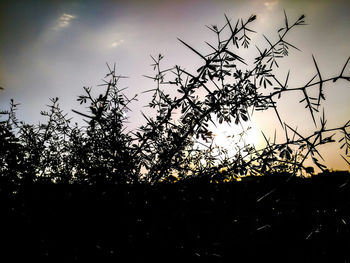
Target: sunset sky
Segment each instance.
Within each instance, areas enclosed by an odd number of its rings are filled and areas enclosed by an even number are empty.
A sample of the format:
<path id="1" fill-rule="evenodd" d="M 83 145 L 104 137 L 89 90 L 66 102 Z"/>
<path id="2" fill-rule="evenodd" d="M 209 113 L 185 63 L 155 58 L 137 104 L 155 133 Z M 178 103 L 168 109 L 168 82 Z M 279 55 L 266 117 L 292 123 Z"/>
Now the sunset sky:
<path id="1" fill-rule="evenodd" d="M 21 104 L 18 113 L 19 119 L 35 124 L 41 119 L 40 114 L 51 97 L 59 97 L 62 108 L 72 116 L 76 118 L 71 109 L 81 109 L 75 99 L 82 93 L 82 86 L 98 86 L 107 72 L 106 62 L 112 64 L 116 61 L 118 73 L 130 77 L 121 81 L 121 86 L 129 87 L 128 94 L 140 93 L 153 87 L 154 83 L 141 75 L 152 75 L 150 55 L 164 54 L 164 66 L 181 65 L 191 71 L 201 61 L 176 39 L 180 38 L 200 50 L 205 47 L 204 41 L 213 40 L 213 34 L 204 26 L 215 24 L 219 26 L 225 23 L 224 13 L 234 21 L 240 18 L 246 19 L 252 14 L 257 14 L 257 19 L 250 28 L 258 32 L 251 40 L 260 47 L 267 47 L 261 34 L 276 40 L 276 32 L 284 23 L 284 9 L 292 22 L 305 13 L 307 26 L 300 27 L 289 35 L 288 40 L 303 52 L 291 51 L 290 55 L 281 63 L 278 75 L 283 79 L 290 68 L 290 87 L 305 84 L 316 72 L 312 58 L 313 53 L 325 78 L 339 74 L 346 60 L 350 55 L 350 1 L 331 0 L 327 1 L 319 0 L 255 0 L 251 1 L 235 0 L 226 0 L 132 1 L 119 1 L 115 0 L 95 1 L 90 0 L 62 1 L 55 0 L 39 1 L 10 1 L 0 0 L 0 86 L 5 89 L 0 91 L 0 109 L 7 109 L 11 97 Z M 329 127 L 344 125 L 350 118 L 350 83 L 341 82 L 326 86 L 326 101 L 323 105 L 328 122 Z M 283 120 L 305 134 L 310 133 L 314 127 L 312 120 L 303 105 L 299 104 L 300 94 L 292 94 L 279 103 Z M 262 116 L 254 116 L 254 127 L 272 136 L 273 130 L 280 128 L 277 119 L 273 113 L 267 112 Z M 326 164 L 332 169 L 350 169 L 340 156 L 339 145 L 324 149 Z M 149 95 L 141 95 L 130 114 L 131 127 L 137 127 L 143 120 L 140 111 L 146 111 L 144 107 L 148 102 Z M 248 56 L 256 56 L 256 49 L 252 48 L 250 52 Z M 344 72 L 350 77 L 350 64 Z"/>

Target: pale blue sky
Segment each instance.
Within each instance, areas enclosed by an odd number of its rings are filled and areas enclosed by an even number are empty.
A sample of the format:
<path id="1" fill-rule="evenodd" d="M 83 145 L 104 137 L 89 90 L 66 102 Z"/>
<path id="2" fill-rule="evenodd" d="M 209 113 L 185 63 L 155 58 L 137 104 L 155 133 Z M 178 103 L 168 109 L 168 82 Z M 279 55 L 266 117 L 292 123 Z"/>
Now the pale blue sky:
<path id="1" fill-rule="evenodd" d="M 72 116 L 71 108 L 80 109 L 75 99 L 82 91 L 82 86 L 95 86 L 101 83 L 101 78 L 107 73 L 105 63 L 117 63 L 118 72 L 130 78 L 121 82 L 121 86 L 128 86 L 130 94 L 139 93 L 152 87 L 153 82 L 141 76 L 152 73 L 150 55 L 165 54 L 165 65 L 172 66 L 179 64 L 190 70 L 199 63 L 198 59 L 177 40 L 177 36 L 202 51 L 205 46 L 204 41 L 213 39 L 211 33 L 204 26 L 214 24 L 221 25 L 225 22 L 224 13 L 234 20 L 241 18 L 247 19 L 250 14 L 256 14 L 258 18 L 251 28 L 259 32 L 252 40 L 259 46 L 266 45 L 262 37 L 262 33 L 273 39 L 284 21 L 283 8 L 292 21 L 305 13 L 308 25 L 292 33 L 288 39 L 303 52 L 292 51 L 290 57 L 280 64 L 281 77 L 291 68 L 291 80 L 290 85 L 305 84 L 315 72 L 311 55 L 314 54 L 324 75 L 338 74 L 350 53 L 350 1 L 324 1 L 320 0 L 298 1 L 294 0 L 212 1 L 191 0 L 171 1 L 29 1 L 0 1 L 0 85 L 6 89 L 0 92 L 0 109 L 6 108 L 11 97 L 20 103 L 19 118 L 31 123 L 36 122 L 40 119 L 40 110 L 44 109 L 50 97 L 60 97 L 62 107 Z M 329 121 L 329 125 L 342 125 L 350 118 L 350 85 L 341 83 L 326 90 L 327 101 L 324 105 Z M 302 106 L 298 104 L 300 97 L 296 94 L 284 99 L 279 103 L 284 120 L 294 126 L 303 127 L 306 133 L 313 128 L 311 118 Z M 256 116 L 255 125 L 270 134 L 278 124 L 274 115 L 268 113 L 263 116 Z M 138 126 L 142 120 L 140 112 L 147 103 L 147 95 L 142 95 L 140 101 L 134 105 L 133 112 L 130 116 L 131 126 Z M 331 152 L 326 159 L 330 167 L 342 169 L 348 168 L 334 146 L 326 152 Z M 254 50 L 247 53 L 247 57 L 254 57 Z"/>

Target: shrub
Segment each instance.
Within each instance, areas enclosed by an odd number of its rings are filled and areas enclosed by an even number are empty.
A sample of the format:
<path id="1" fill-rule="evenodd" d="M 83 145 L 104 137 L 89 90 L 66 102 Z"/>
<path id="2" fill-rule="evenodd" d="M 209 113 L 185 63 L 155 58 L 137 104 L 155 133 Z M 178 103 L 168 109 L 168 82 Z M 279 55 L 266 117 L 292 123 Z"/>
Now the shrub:
<path id="1" fill-rule="evenodd" d="M 335 141 L 331 132 L 342 132 L 341 148 L 345 150 L 345 162 L 350 146 L 349 121 L 341 127 L 327 128 L 324 111 L 318 124 L 316 118 L 322 102 L 325 98 L 324 93 L 325 82 L 350 81 L 350 77 L 344 74 L 349 58 L 338 75 L 327 79 L 323 79 L 316 60 L 313 56 L 316 74 L 304 85 L 292 88 L 288 86 L 289 72 L 284 80 L 278 79 L 275 74 L 280 59 L 289 55 L 289 49 L 298 49 L 286 40 L 288 34 L 297 27 L 304 25 L 304 14 L 293 23 L 289 22 L 286 13 L 283 27 L 278 30 L 278 39 L 274 42 L 265 37 L 267 45 L 265 48 L 257 48 L 257 55 L 252 65 L 247 64 L 245 59 L 238 55 L 238 49 L 251 47 L 250 35 L 256 32 L 249 28 L 257 16 L 250 16 L 245 22 L 241 19 L 234 23 L 227 17 L 223 27 L 214 26 L 208 27 L 218 38 L 215 44 L 207 43 L 212 50 L 209 54 L 202 54 L 180 39 L 183 44 L 198 56 L 202 64 L 193 74 L 179 65 L 163 70 L 161 64 L 163 56 L 152 57 L 155 74 L 147 77 L 155 81 L 152 99 L 148 106 L 156 110 L 155 116 L 145 116 L 146 124 L 131 132 L 125 132 L 126 113 L 132 103 L 138 97 L 128 98 L 119 87 L 118 81 L 124 77 L 117 74 L 115 67 L 108 67 L 108 73 L 103 84 L 105 91 L 98 96 L 94 96 L 90 87 L 84 87 L 84 94 L 78 97 L 79 103 L 88 105 L 87 112 L 73 110 L 85 119 L 86 126 L 71 125 L 71 120 L 59 107 L 58 98 L 52 99 L 48 110 L 40 113 L 48 119 L 44 124 L 30 125 L 17 121 L 15 113 L 17 105 L 12 100 L 10 110 L 0 112 L 6 119 L 0 123 L 0 155 L 2 176 L 10 175 L 13 181 L 34 181 L 46 179 L 58 183 L 80 183 L 93 184 L 104 183 L 121 184 L 130 183 L 172 181 L 192 177 L 202 177 L 212 181 L 229 181 L 244 176 L 287 172 L 293 175 L 302 175 L 313 172 L 312 168 L 306 166 L 305 161 L 310 157 L 314 164 L 323 171 L 327 167 L 319 161 L 320 156 L 317 146 Z M 258 149 L 253 145 L 240 144 L 235 155 L 230 157 L 226 150 L 213 144 L 213 133 L 209 127 L 209 123 L 217 124 L 226 123 L 237 126 L 249 121 L 251 112 L 269 110 L 274 109 L 287 138 L 284 143 L 271 142 L 265 137 L 266 147 Z M 311 135 L 303 136 L 298 131 L 282 121 L 276 104 L 282 93 L 301 92 L 304 97 L 300 102 L 307 108 L 315 124 L 315 131 Z M 309 95 L 309 89 L 318 86 L 318 94 L 315 98 Z M 178 91 L 173 97 L 165 91 L 169 87 Z M 206 148 L 197 147 L 201 142 Z M 180 117 L 174 116 L 180 112 Z"/>

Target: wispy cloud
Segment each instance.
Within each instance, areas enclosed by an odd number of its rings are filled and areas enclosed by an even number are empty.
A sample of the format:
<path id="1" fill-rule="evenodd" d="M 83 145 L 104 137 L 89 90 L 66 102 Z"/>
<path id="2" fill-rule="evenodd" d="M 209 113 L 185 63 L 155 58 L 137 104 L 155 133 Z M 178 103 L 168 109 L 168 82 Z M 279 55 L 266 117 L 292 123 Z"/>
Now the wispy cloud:
<path id="1" fill-rule="evenodd" d="M 264 6 L 269 10 L 273 9 L 278 3 L 278 1 L 276 0 L 274 1 L 268 1 L 264 2 Z"/>
<path id="2" fill-rule="evenodd" d="M 124 43 L 124 39 L 119 39 L 121 40 L 113 41 L 110 45 L 111 48 L 115 48 L 119 46 Z"/>
<path id="3" fill-rule="evenodd" d="M 71 21 L 72 20 L 76 18 L 76 16 L 71 14 L 64 13 L 64 14 L 59 17 L 58 22 L 56 26 L 53 28 L 56 30 L 67 27 L 70 25 Z"/>

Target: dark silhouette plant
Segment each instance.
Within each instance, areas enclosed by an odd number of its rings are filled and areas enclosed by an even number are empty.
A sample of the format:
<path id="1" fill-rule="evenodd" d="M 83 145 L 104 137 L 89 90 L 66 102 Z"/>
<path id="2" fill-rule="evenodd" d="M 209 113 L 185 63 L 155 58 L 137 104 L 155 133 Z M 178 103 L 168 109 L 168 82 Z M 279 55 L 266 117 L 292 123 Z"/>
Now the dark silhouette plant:
<path id="1" fill-rule="evenodd" d="M 267 48 L 257 48 L 257 56 L 251 66 L 238 54 L 237 50 L 250 48 L 251 44 L 250 34 L 257 33 L 248 27 L 257 17 L 251 15 L 245 22 L 241 19 L 234 23 L 226 16 L 224 27 L 212 26 L 208 27 L 217 37 L 216 44 L 206 43 L 212 50 L 209 54 L 202 54 L 190 45 L 178 39 L 202 60 L 202 64 L 193 74 L 179 65 L 163 70 L 161 64 L 163 56 L 152 57 L 155 76 L 146 76 L 156 82 L 155 88 L 145 92 L 153 92 L 152 101 L 147 105 L 157 111 L 153 116 L 144 116 L 147 123 L 130 132 L 125 131 L 126 112 L 130 110 L 130 105 L 137 97 L 128 98 L 118 86 L 118 82 L 123 76 L 117 75 L 115 67 L 108 67 L 108 73 L 102 85 L 106 90 L 99 95 L 94 97 L 91 87 L 84 87 L 85 94 L 78 97 L 79 103 L 88 105 L 87 112 L 72 110 L 84 118 L 86 126 L 73 125 L 65 113 L 59 107 L 58 98 L 51 99 L 49 110 L 40 113 L 48 119 L 44 124 L 30 125 L 18 121 L 15 114 L 17 105 L 12 100 L 10 110 L 0 112 L 6 119 L 0 123 L 0 144 L 1 175 L 17 182 L 47 179 L 59 183 L 78 183 L 94 184 L 107 183 L 118 184 L 148 182 L 155 183 L 165 180 L 175 181 L 181 179 L 196 177 L 206 178 L 210 181 L 229 181 L 242 176 L 287 172 L 293 175 L 302 175 L 314 171 L 304 163 L 310 158 L 317 167 L 324 171 L 327 167 L 320 162 L 321 155 L 318 150 L 318 146 L 333 142 L 334 132 L 342 132 L 341 148 L 345 150 L 345 162 L 349 156 L 350 142 L 349 128 L 350 121 L 336 128 L 327 128 L 324 111 L 318 124 L 316 120 L 324 95 L 325 83 L 345 80 L 350 82 L 350 77 L 345 74 L 349 59 L 345 63 L 339 75 L 329 78 L 324 78 L 314 57 L 316 73 L 306 84 L 299 87 L 288 87 L 289 72 L 284 80 L 277 78 L 275 74 L 280 59 L 289 55 L 289 49 L 299 49 L 286 40 L 288 34 L 297 27 L 305 24 L 303 15 L 291 24 L 285 14 L 284 26 L 278 30 L 278 39 L 273 42 L 266 37 Z M 253 111 L 265 111 L 273 108 L 285 133 L 285 142 L 278 144 L 275 137 L 271 142 L 265 135 L 266 147 L 258 149 L 253 145 L 245 144 L 236 147 L 236 153 L 232 157 L 224 150 L 213 143 L 213 133 L 208 124 L 218 125 L 225 123 L 235 126 L 248 122 Z M 305 136 L 284 122 L 276 104 L 281 95 L 299 91 L 304 97 L 301 101 L 309 111 L 315 125 L 314 133 Z M 313 87 L 318 87 L 318 95 L 313 97 L 308 94 Z M 177 89 L 177 94 L 171 95 L 166 92 L 165 88 Z"/>
<path id="2" fill-rule="evenodd" d="M 341 127 L 328 129 L 326 125 L 325 114 L 321 116 L 318 128 L 315 116 L 325 98 L 323 89 L 326 82 L 335 82 L 339 80 L 350 80 L 344 74 L 349 58 L 338 76 L 326 79 L 322 78 L 318 65 L 313 56 L 317 74 L 303 86 L 294 88 L 288 87 L 289 71 L 285 80 L 281 81 L 273 73 L 278 64 L 278 60 L 289 54 L 288 48 L 299 49 L 285 40 L 287 35 L 295 27 L 304 25 L 304 15 L 300 16 L 294 23 L 290 24 L 285 12 L 285 24 L 278 32 L 278 40 L 274 42 L 265 37 L 268 47 L 264 49 L 257 48 L 258 54 L 252 66 L 247 65 L 244 59 L 237 55 L 236 49 L 249 47 L 250 39 L 247 34 L 256 32 L 247 27 L 256 17 L 251 15 L 246 22 L 238 20 L 234 26 L 226 16 L 226 23 L 220 30 L 217 26 L 207 27 L 217 35 L 217 44 L 206 43 L 213 51 L 205 56 L 181 40 L 183 44 L 196 54 L 204 62 L 194 74 L 178 66 L 162 70 L 160 64 L 163 57 L 153 58 L 156 75 L 150 78 L 157 82 L 150 108 L 157 108 L 157 115 L 155 119 L 147 119 L 147 124 L 141 127 L 142 133 L 136 134 L 140 144 L 136 152 L 141 155 L 149 172 L 149 180 L 155 181 L 174 173 L 181 177 L 206 175 L 218 177 L 218 173 L 224 168 L 227 179 L 234 177 L 248 175 L 259 175 L 278 172 L 289 172 L 293 174 L 311 173 L 312 169 L 304 165 L 307 158 L 311 156 L 313 163 L 323 171 L 326 167 L 317 159 L 322 157 L 316 147 L 333 141 L 333 135 L 325 136 L 331 132 L 342 131 L 345 150 L 348 156 L 349 121 Z M 194 147 L 195 140 L 199 138 L 205 141 L 212 140 L 213 133 L 208 127 L 209 122 L 220 124 L 224 122 L 234 125 L 238 125 L 249 120 L 250 116 L 249 111 L 264 111 L 273 108 L 285 132 L 286 138 L 285 143 L 277 143 L 275 138 L 271 143 L 265 136 L 267 146 L 262 149 L 257 149 L 252 145 L 246 145 L 238 149 L 236 156 L 229 156 L 211 144 L 203 152 Z M 284 123 L 275 104 L 283 92 L 302 92 L 305 98 L 299 103 L 306 103 L 317 130 L 311 135 L 303 136 L 295 129 Z M 172 97 L 161 88 L 164 84 L 177 89 L 179 97 Z M 309 90 L 318 85 L 318 97 L 312 97 L 308 95 Z M 174 121 L 174 113 L 181 108 L 181 117 Z"/>

